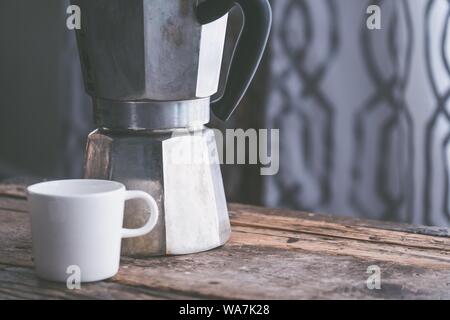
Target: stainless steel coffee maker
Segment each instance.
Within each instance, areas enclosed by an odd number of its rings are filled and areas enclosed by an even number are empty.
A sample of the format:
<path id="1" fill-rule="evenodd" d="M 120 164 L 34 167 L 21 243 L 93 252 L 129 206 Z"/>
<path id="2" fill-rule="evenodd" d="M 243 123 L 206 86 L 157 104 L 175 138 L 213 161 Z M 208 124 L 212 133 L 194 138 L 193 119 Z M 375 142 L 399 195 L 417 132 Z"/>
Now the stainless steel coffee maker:
<path id="1" fill-rule="evenodd" d="M 229 118 L 245 93 L 259 64 L 267 42 L 271 24 L 271 8 L 267 0 L 71 0 L 81 8 L 81 29 L 77 31 L 77 38 L 86 89 L 93 101 L 96 129 L 88 138 L 85 169 L 85 178 L 108 179 L 123 182 L 129 189 L 140 189 L 149 193 L 157 200 L 161 214 L 159 223 L 152 233 L 145 237 L 124 241 L 123 253 L 130 255 L 167 255 L 186 254 L 208 250 L 224 244 L 230 236 L 230 225 L 214 133 L 204 125 L 210 121 L 210 112 L 223 121 Z M 228 79 L 223 96 L 212 98 L 218 90 L 227 25 L 228 13 L 235 6 L 241 7 L 244 18 L 244 26 L 229 69 Z M 146 207 L 139 203 L 127 203 L 125 226 L 131 228 L 139 226 L 149 217 L 137 215 Z"/>

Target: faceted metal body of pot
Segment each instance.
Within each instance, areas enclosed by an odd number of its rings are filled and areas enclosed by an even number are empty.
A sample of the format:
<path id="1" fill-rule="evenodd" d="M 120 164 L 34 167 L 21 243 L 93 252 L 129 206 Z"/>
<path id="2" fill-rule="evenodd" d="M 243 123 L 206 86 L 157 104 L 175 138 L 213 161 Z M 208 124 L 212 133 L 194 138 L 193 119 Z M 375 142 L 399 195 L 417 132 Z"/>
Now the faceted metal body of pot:
<path id="1" fill-rule="evenodd" d="M 123 254 L 139 256 L 186 254 L 208 250 L 224 244 L 229 238 L 231 232 L 216 143 L 213 130 L 201 128 L 195 131 L 180 130 L 168 131 L 117 132 L 96 130 L 89 136 L 86 163 L 86 178 L 115 180 L 124 183 L 128 189 L 134 189 L 146 191 L 156 199 L 161 213 L 157 227 L 148 235 L 140 238 L 124 239 Z M 132 228 L 142 225 L 148 217 L 144 203 L 130 201 L 126 206 L 125 227 Z"/>
<path id="2" fill-rule="evenodd" d="M 95 99 L 101 99 L 123 101 L 150 100 L 167 101 L 190 100 L 212 96 L 218 91 L 218 87 L 227 25 L 228 15 L 202 26 L 198 21 L 194 10 L 199 0 L 72 0 L 72 3 L 80 7 L 82 15 L 82 28 L 77 31 L 78 43 L 87 92 Z"/>

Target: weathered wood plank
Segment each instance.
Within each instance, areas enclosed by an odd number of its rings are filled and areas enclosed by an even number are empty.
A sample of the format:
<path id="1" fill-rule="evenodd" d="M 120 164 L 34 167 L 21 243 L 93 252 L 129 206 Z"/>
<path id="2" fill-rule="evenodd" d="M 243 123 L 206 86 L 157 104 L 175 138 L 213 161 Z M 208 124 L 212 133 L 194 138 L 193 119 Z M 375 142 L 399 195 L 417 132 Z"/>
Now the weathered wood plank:
<path id="1" fill-rule="evenodd" d="M 0 298 L 91 299 L 95 298 L 110 299 L 220 298 L 251 299 L 279 298 L 286 299 L 365 299 L 369 298 L 440 299 L 450 299 L 450 234 L 447 228 L 435 228 L 343 218 L 284 210 L 265 209 L 241 205 L 229 205 L 233 232 L 230 242 L 220 249 L 194 255 L 143 259 L 124 258 L 119 274 L 111 280 L 99 283 L 84 285 L 81 291 L 69 291 L 63 285 L 48 283 L 36 279 L 32 270 L 30 227 L 23 187 L 11 185 L 0 187 L 0 203 Z M 382 269 L 382 290 L 368 290 L 365 284 L 367 266 L 376 264 Z"/>
<path id="2" fill-rule="evenodd" d="M 413 247 L 417 248 L 442 250 L 446 251 L 450 250 L 450 237 L 439 237 L 401 231 L 395 231 L 355 225 L 346 225 L 338 223 L 320 220 L 310 220 L 308 219 L 269 215 L 261 215 L 257 213 L 240 210 L 238 214 L 231 214 L 234 226 L 249 227 L 259 229 L 271 230 L 274 232 L 292 232 L 297 233 L 331 237 L 344 240 L 347 239 L 359 240 L 374 243 L 388 244 Z"/>
<path id="3" fill-rule="evenodd" d="M 348 217 L 335 216 L 316 213 L 310 213 L 284 209 L 278 209 L 257 207 L 239 204 L 230 204 L 230 214 L 247 212 L 252 213 L 256 213 L 260 215 L 278 216 L 298 218 L 314 221 L 319 221 L 330 222 L 343 225 L 366 227 L 377 229 L 396 231 L 402 231 L 412 233 L 435 236 L 450 237 L 450 228 L 442 227 L 430 226 L 414 225 L 410 224 L 393 222 L 361 219 Z"/>
<path id="4" fill-rule="evenodd" d="M 311 221 L 317 221 L 328 222 L 337 225 L 360 227 L 365 227 L 373 229 L 396 231 L 449 238 L 450 236 L 450 228 L 430 226 L 423 226 L 400 223 L 381 221 L 366 220 L 344 217 L 339 217 L 314 213 L 309 213 L 283 209 L 262 208 L 239 204 L 229 204 L 230 214 L 255 213 L 259 215 L 278 216 L 289 217 Z M 23 178 L 25 179 L 13 180 L 7 184 L 0 184 L 0 208 L 18 211 L 26 211 L 26 204 L 22 200 L 26 198 L 25 189 L 25 185 L 39 181 Z"/>
<path id="5" fill-rule="evenodd" d="M 124 258 L 119 274 L 111 280 L 92 284 L 83 284 L 81 290 L 69 291 L 61 284 L 56 284 L 38 280 L 30 269 L 0 265 L 0 298 L 7 299 L 157 299 L 201 299 L 205 298 L 234 299 L 394 299 L 450 299 L 447 280 L 450 274 L 407 267 L 398 268 L 382 262 L 377 263 L 383 271 L 382 290 L 368 290 L 365 284 L 367 263 L 338 256 L 327 260 L 320 255 L 309 254 L 297 255 L 274 249 L 254 252 L 254 247 L 243 246 L 236 250 L 223 249 L 200 254 L 195 257 L 187 256 L 146 259 Z M 284 263 L 267 264 L 267 257 Z"/>
<path id="6" fill-rule="evenodd" d="M 0 184 L 0 195 L 5 196 L 15 197 L 24 198 L 25 196 L 25 186 L 20 184 Z"/>
<path id="7" fill-rule="evenodd" d="M 78 299 L 88 300 L 95 299 L 102 299 L 106 300 L 115 299 L 153 300 L 158 299 L 192 299 L 193 297 L 189 295 L 179 294 L 173 291 L 153 290 L 150 288 L 142 286 L 131 286 L 122 284 L 115 281 L 106 281 L 87 284 L 83 284 L 81 290 L 70 290 L 63 284 L 49 282 L 40 280 L 36 278 L 32 269 L 28 268 L 9 266 L 0 264 L 0 299 L 65 299 L 69 300 Z"/>
<path id="8" fill-rule="evenodd" d="M 238 215 L 232 214 L 233 238 L 229 245 L 247 245 L 270 247 L 288 250 L 293 249 L 333 255 L 355 256 L 364 259 L 373 259 L 407 265 L 413 265 L 431 268 L 450 268 L 450 239 L 441 237 L 435 237 L 396 231 L 388 231 L 364 227 L 344 226 L 328 222 L 307 220 L 276 216 L 259 216 L 253 213 L 242 213 Z M 28 213 L 5 211 L 0 214 L 0 240 L 2 244 L 0 262 L 12 264 L 17 263 L 19 258 L 27 259 L 19 253 L 23 251 L 28 254 L 31 244 Z M 16 260 L 7 260 L 8 257 Z"/>
<path id="9" fill-rule="evenodd" d="M 273 223 L 268 228 L 265 224 L 267 216 L 257 222 L 261 226 L 251 226 L 252 214 L 244 213 L 241 220 L 239 215 L 233 214 L 233 235 L 231 241 L 221 249 L 189 256 L 142 259 L 124 258 L 120 272 L 110 283 L 125 286 L 124 295 L 101 292 L 109 288 L 100 287 L 92 292 L 92 297 L 126 298 L 129 292 L 134 295 L 132 288 L 144 289 L 144 294 L 136 294 L 137 298 L 153 298 L 171 294 L 176 297 L 203 298 L 234 298 L 238 299 L 283 298 L 287 299 L 334 298 L 449 298 L 450 265 L 446 251 L 435 248 L 428 250 L 414 247 L 416 239 L 414 234 L 406 235 L 406 245 L 402 243 L 394 244 L 380 242 L 379 238 L 371 241 L 336 236 L 340 229 L 326 224 L 325 231 L 305 232 L 296 224 L 290 227 L 291 218 L 273 216 Z M 1 280 L 4 276 L 0 270 L 0 296 L 7 297 L 37 295 L 39 290 L 31 290 L 28 286 L 40 288 L 42 283 L 35 279 L 31 271 L 32 264 L 28 214 L 23 212 L 0 211 L 0 264 L 14 267 L 8 271 L 10 285 L 3 284 Z M 373 263 L 381 267 L 383 278 L 383 289 L 379 291 L 368 290 L 365 285 L 367 267 Z M 42 298 L 62 298 L 67 293 L 52 292 L 43 290 Z M 23 282 L 23 273 L 27 274 L 27 287 L 14 288 Z M 82 292 L 78 294 L 90 297 L 89 293 Z M 283 227 L 278 228 L 279 218 Z M 313 223 L 315 229 L 320 227 Z"/>
<path id="10" fill-rule="evenodd" d="M 27 204 L 25 200 L 21 198 L 0 196 L 0 209 L 5 210 L 17 212 L 26 212 L 28 211 Z"/>
<path id="11" fill-rule="evenodd" d="M 121 283 L 132 285 L 143 285 L 164 290 L 170 288 L 200 292 L 208 295 L 236 299 L 367 299 L 371 298 L 396 299 L 429 298 L 446 299 L 450 297 L 449 284 L 450 271 L 435 270 L 396 265 L 379 261 L 363 261 L 354 257 L 336 256 L 326 256 L 309 252 L 298 253 L 292 250 L 280 250 L 276 248 L 258 247 L 244 245 L 236 247 L 226 246 L 222 249 L 189 257 L 189 256 L 136 260 L 124 259 L 125 267 L 114 279 Z M 366 288 L 367 266 L 377 264 L 382 269 L 382 291 L 370 290 Z"/>
<path id="12" fill-rule="evenodd" d="M 0 264 L 4 264 L 13 266 L 32 267 L 33 265 L 31 253 L 32 245 L 31 243 L 30 218 L 28 213 L 23 212 L 5 211 L 0 208 Z"/>
<path id="13" fill-rule="evenodd" d="M 381 243 L 366 243 L 361 241 L 335 238 L 324 236 L 319 236 L 308 234 L 303 234 L 284 232 L 274 232 L 270 229 L 266 230 L 251 228 L 236 227 L 234 231 L 231 245 L 244 243 L 256 247 L 261 247 L 276 248 L 282 250 L 289 250 L 316 253 L 322 253 L 325 257 L 336 256 L 341 256 L 352 257 L 368 261 L 381 261 L 393 263 L 397 265 L 412 266 L 420 268 L 429 268 L 446 270 L 450 269 L 450 259 L 448 251 L 431 251 L 410 247 L 388 245 Z"/>

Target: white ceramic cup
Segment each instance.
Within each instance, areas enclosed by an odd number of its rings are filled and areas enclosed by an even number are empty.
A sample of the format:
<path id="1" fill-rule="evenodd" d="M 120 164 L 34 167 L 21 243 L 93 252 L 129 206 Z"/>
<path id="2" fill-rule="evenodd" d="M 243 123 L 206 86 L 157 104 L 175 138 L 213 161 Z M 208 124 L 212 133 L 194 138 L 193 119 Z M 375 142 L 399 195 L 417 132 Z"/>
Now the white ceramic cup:
<path id="1" fill-rule="evenodd" d="M 137 237 L 147 234 L 155 227 L 158 217 L 158 208 L 154 199 L 147 193 L 140 191 L 127 191 L 124 185 L 117 182 L 101 180 L 62 180 L 36 184 L 27 188 L 29 208 L 31 215 L 34 260 L 36 272 L 39 277 L 51 281 L 66 282 L 74 270 L 79 270 L 80 282 L 89 282 L 103 280 L 114 276 L 119 271 L 121 243 L 121 238 Z M 147 202 L 150 213 L 148 221 L 141 229 L 123 229 L 124 207 L 125 201 L 132 199 L 141 199 Z"/>

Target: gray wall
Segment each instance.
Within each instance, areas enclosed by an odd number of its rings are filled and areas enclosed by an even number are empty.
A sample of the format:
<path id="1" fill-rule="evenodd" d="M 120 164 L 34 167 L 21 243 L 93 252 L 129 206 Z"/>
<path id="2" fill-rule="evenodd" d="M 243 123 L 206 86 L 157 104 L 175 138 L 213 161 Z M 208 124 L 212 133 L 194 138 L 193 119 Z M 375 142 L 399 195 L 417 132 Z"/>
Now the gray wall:
<path id="1" fill-rule="evenodd" d="M 82 86 L 76 49 L 74 35 L 65 28 L 65 13 L 68 2 L 57 0 L 42 0 L 38 1 L 20 0 L 1 0 L 0 5 L 0 176 L 30 175 L 50 177 L 72 177 L 81 175 L 81 160 L 83 156 L 83 142 L 91 124 L 90 103 L 85 96 Z"/>

